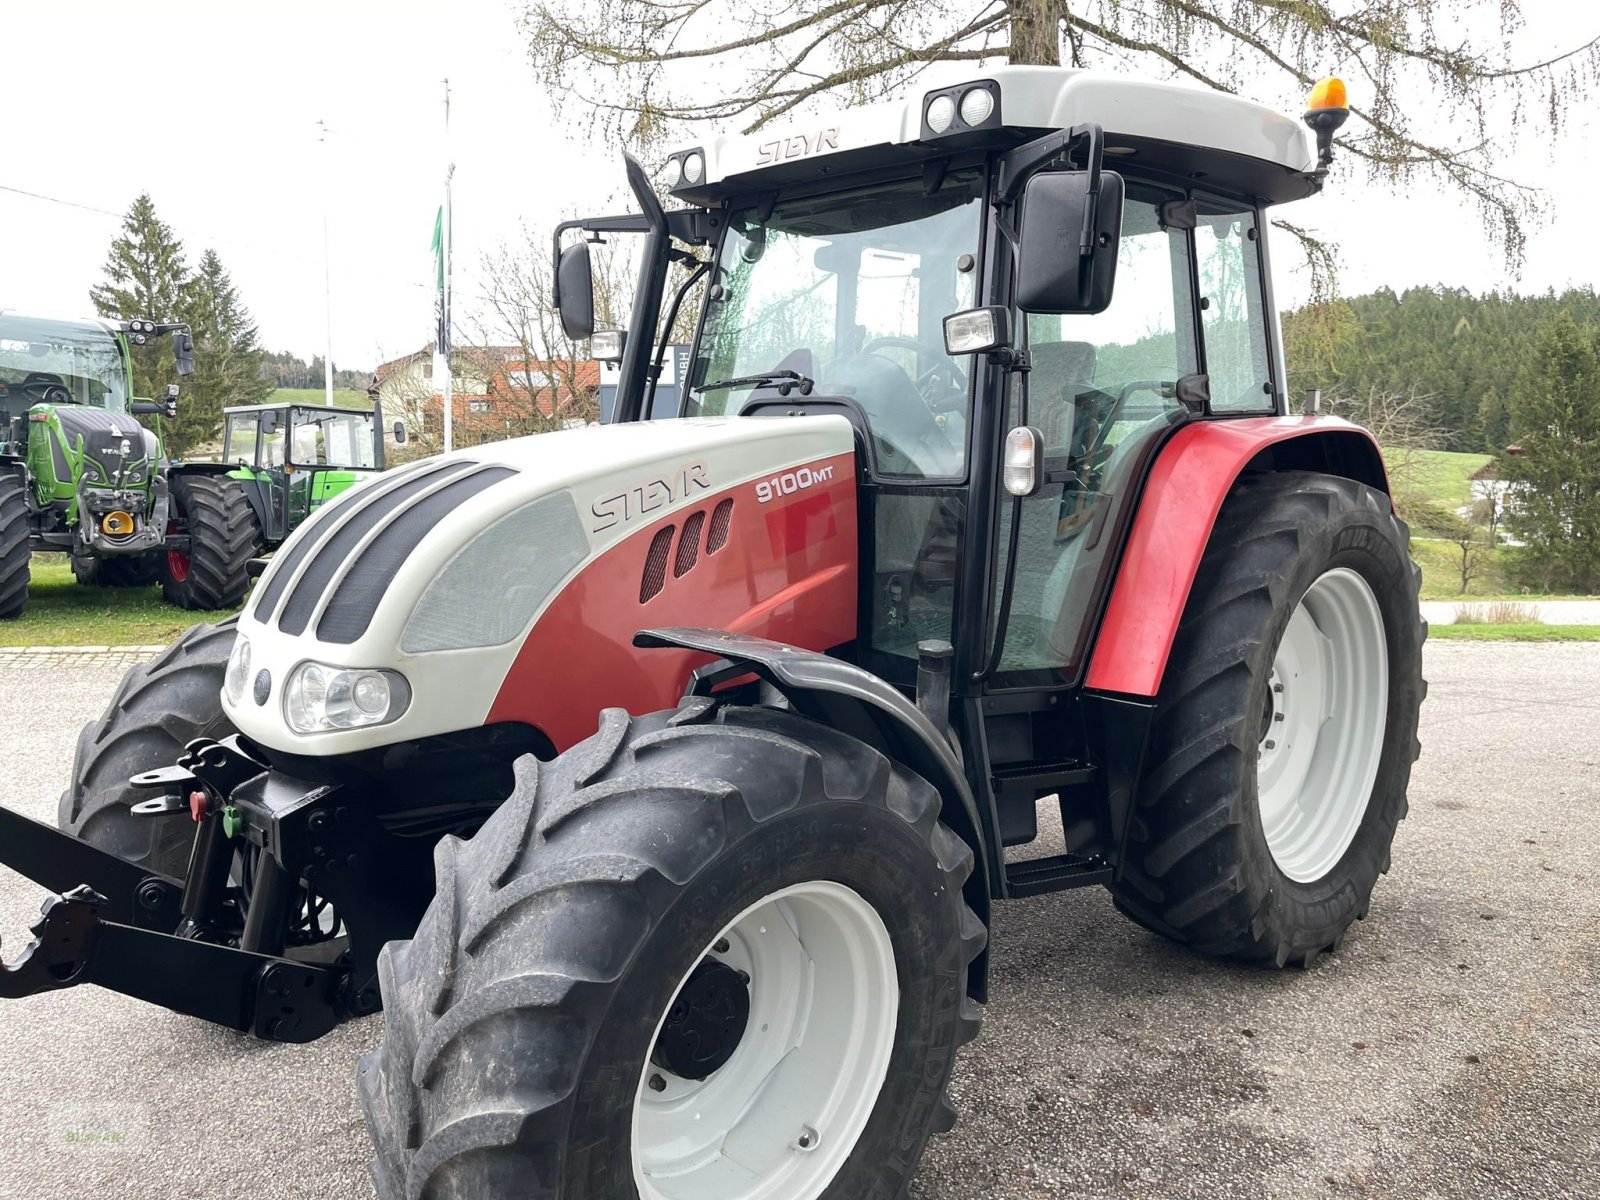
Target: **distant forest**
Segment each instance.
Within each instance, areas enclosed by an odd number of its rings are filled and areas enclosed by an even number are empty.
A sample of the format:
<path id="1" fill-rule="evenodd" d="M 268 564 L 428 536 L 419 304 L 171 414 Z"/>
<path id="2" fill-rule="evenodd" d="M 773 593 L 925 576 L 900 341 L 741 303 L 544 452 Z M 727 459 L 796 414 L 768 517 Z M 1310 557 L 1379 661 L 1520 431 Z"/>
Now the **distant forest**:
<path id="1" fill-rule="evenodd" d="M 1600 328 L 1600 297 L 1591 289 L 1527 296 L 1493 292 L 1480 297 L 1460 289 L 1421 286 L 1397 294 L 1389 288 L 1339 301 L 1332 324 L 1303 310 L 1284 315 L 1284 334 L 1295 400 L 1308 387 L 1322 387 L 1327 398 L 1360 398 L 1373 391 L 1427 396 L 1427 419 L 1442 435 L 1441 449 L 1498 453 L 1519 433 L 1511 416 L 1519 390 L 1529 387 L 1540 343 L 1560 313 L 1569 313 L 1580 329 Z"/>
<path id="2" fill-rule="evenodd" d="M 314 356 L 310 362 L 288 353 L 265 353 L 260 370 L 260 377 L 276 388 L 292 388 L 297 389 L 320 388 L 324 387 L 324 360 L 322 356 Z M 335 364 L 333 375 L 334 388 L 365 391 L 371 379 L 371 371 L 340 368 Z"/>

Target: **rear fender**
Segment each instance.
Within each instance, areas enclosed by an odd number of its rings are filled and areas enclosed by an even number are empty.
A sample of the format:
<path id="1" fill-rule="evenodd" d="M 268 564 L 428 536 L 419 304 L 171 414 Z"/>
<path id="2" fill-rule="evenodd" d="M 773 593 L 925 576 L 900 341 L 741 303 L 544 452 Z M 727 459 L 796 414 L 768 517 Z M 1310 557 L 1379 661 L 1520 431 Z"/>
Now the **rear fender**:
<path id="1" fill-rule="evenodd" d="M 873 745 L 932 784 L 942 799 L 941 820 L 971 847 L 976 865 L 963 890 L 966 902 L 989 928 L 991 893 L 983 823 L 960 762 L 947 739 L 915 705 L 882 679 L 854 665 L 833 657 L 762 638 L 709 629 L 669 628 L 639 632 L 633 642 L 640 648 L 676 647 L 704 652 L 756 675 L 777 689 L 797 712 Z M 973 961 L 969 975 L 969 992 L 980 1001 L 986 998 L 988 949 Z"/>
<path id="2" fill-rule="evenodd" d="M 1162 447 L 1148 477 L 1089 664 L 1084 686 L 1090 689 L 1139 697 L 1156 697 L 1187 598 L 1213 526 L 1227 494 L 1245 471 L 1306 470 L 1347 477 L 1389 494 L 1387 475 L 1376 443 L 1369 431 L 1334 417 L 1266 417 L 1193 422 L 1179 429 Z"/>

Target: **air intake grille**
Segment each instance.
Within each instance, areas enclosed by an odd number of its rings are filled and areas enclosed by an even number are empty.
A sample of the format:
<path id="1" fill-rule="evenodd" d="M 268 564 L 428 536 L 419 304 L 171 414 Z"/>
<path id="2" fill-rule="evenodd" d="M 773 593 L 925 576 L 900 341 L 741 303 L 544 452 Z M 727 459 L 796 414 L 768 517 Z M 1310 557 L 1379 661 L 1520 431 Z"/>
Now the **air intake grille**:
<path id="1" fill-rule="evenodd" d="M 373 523 L 362 511 L 402 491 L 409 497 L 432 481 L 466 469 L 471 463 L 450 463 L 441 469 L 437 463 L 424 463 L 392 473 L 385 481 L 394 486 L 387 492 L 377 486 L 363 489 L 346 501 L 335 501 L 335 506 L 275 557 L 256 599 L 253 615 L 264 624 L 270 620 L 278 602 L 300 564 L 337 525 L 348 507 L 353 514 L 344 527 L 359 526 L 349 541 L 350 547 Z M 328 555 L 322 583 L 313 588 L 309 601 L 313 606 L 323 587 L 348 552 L 348 545 L 343 552 Z M 410 482 L 399 482 L 397 475 L 410 476 Z"/>
<path id="2" fill-rule="evenodd" d="M 490 467 L 457 479 L 403 512 L 378 534 L 362 552 L 331 597 L 317 627 L 317 637 L 324 642 L 346 644 L 356 641 L 367 629 L 382 597 L 402 565 L 428 532 L 453 510 L 495 483 L 517 473 L 510 467 Z"/>
<path id="3" fill-rule="evenodd" d="M 692 514 L 686 519 L 678 545 L 673 574 L 675 578 L 680 578 L 693 568 L 698 558 L 700 537 L 707 517 L 704 511 L 699 511 Z"/>
<path id="4" fill-rule="evenodd" d="M 296 636 L 304 632 L 328 585 L 368 532 L 422 491 L 477 464 L 462 460 L 420 475 L 370 501 L 353 514 L 330 536 L 310 563 L 286 602 L 278 625 L 283 632 Z M 286 583 L 294 565 L 286 562 L 270 583 L 275 585 L 281 577 Z M 270 607 L 270 597 L 264 596 L 258 619 L 265 620 Z"/>
<path id="5" fill-rule="evenodd" d="M 640 604 L 645 603 L 661 592 L 665 584 L 668 558 L 676 526 L 670 524 L 660 529 L 654 536 L 647 557 L 640 590 Z"/>
<path id="6" fill-rule="evenodd" d="M 712 515 L 706 548 L 708 554 L 715 553 L 726 545 L 729 537 L 734 500 L 729 497 L 718 504 Z"/>

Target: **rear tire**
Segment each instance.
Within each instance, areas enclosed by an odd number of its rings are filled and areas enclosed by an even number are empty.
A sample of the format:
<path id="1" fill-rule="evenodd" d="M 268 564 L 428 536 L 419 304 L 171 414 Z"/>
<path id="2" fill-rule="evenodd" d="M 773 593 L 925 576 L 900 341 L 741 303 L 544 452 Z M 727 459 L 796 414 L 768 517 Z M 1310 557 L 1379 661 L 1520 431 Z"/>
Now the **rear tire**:
<path id="1" fill-rule="evenodd" d="M 741 1193 L 725 1180 L 735 1136 L 741 1159 L 784 1200 L 899 1196 L 931 1135 L 955 1120 L 943 1092 L 959 1046 L 977 1034 L 978 1010 L 966 995 L 967 967 L 986 942 L 985 929 L 961 896 L 974 856 L 940 820 L 938 792 L 861 742 L 786 712 L 689 702 L 678 712 L 631 720 L 623 710 L 606 710 L 599 733 L 547 765 L 524 756 L 512 795 L 469 842 L 446 836 L 435 852 L 439 892 L 412 941 L 388 944 L 379 960 L 387 1029 L 381 1047 L 361 1061 L 358 1083 L 376 1153 L 372 1174 L 383 1200 L 454 1195 L 482 1200 L 721 1199 Z M 668 1069 L 664 1021 L 682 1022 L 709 1019 L 694 1047 L 728 1054 L 701 1079 Z M 709 1118 L 692 1129 L 714 1152 L 677 1175 L 670 1115 L 686 1104 Z M 812 1002 L 845 975 L 855 990 L 823 1016 L 792 1026 L 763 1006 Z M 816 966 L 792 978 L 762 965 L 767 932 Z M 722 979 L 717 1008 L 689 999 L 688 975 L 705 969 Z M 857 1071 L 857 1060 L 882 1065 L 848 1096 L 832 1096 L 825 1081 Z M 860 952 L 842 957 L 821 948 L 832 928 Z M 888 1002 L 881 969 L 887 961 L 899 1001 Z M 774 922 L 760 916 L 772 903 L 792 905 Z M 749 1003 L 747 1024 L 733 1011 L 742 990 Z M 781 1063 L 762 1074 L 774 1045 Z M 750 979 L 729 983 L 742 962 Z"/>
<path id="2" fill-rule="evenodd" d="M 0 619 L 16 619 L 22 615 L 26 607 L 31 576 L 30 567 L 30 527 L 28 507 L 22 479 L 14 471 L 0 471 Z"/>
<path id="3" fill-rule="evenodd" d="M 235 482 L 220 475 L 178 475 L 171 480 L 171 498 L 180 527 L 186 529 L 190 540 L 189 552 L 168 551 L 163 555 L 162 572 L 163 591 L 166 601 L 189 610 L 212 610 L 234 608 L 242 603 L 249 588 L 248 563 L 257 553 L 262 540 L 260 530 L 246 493 Z"/>
<path id="4" fill-rule="evenodd" d="M 1113 896 L 1119 908 L 1143 926 L 1211 954 L 1274 964 L 1311 963 L 1319 953 L 1337 949 L 1352 922 L 1366 916 L 1374 883 L 1390 866 L 1390 843 L 1403 816 L 1422 700 L 1421 649 L 1426 630 L 1418 611 L 1419 570 L 1409 557 L 1408 532 L 1383 493 L 1344 478 L 1284 472 L 1239 485 L 1224 504 L 1201 564 L 1165 671 L 1140 790 Z"/>
<path id="5" fill-rule="evenodd" d="M 109 557 L 72 557 L 70 562 L 75 581 L 80 585 L 119 588 L 141 588 L 153 586 L 160 581 L 160 555 L 155 553 Z"/>
<path id="6" fill-rule="evenodd" d="M 195 827 L 186 816 L 134 817 L 128 810 L 133 803 L 150 798 L 150 793 L 137 791 L 127 781 L 135 774 L 174 764 L 189 741 L 202 737 L 214 740 L 237 732 L 222 711 L 221 694 L 226 663 L 236 638 L 236 622 L 232 618 L 218 625 L 196 624 L 154 661 L 134 667 L 125 674 L 103 717 L 84 726 L 78 739 L 70 784 L 59 800 L 58 823 L 63 830 L 123 858 L 180 880 L 186 873 Z"/>

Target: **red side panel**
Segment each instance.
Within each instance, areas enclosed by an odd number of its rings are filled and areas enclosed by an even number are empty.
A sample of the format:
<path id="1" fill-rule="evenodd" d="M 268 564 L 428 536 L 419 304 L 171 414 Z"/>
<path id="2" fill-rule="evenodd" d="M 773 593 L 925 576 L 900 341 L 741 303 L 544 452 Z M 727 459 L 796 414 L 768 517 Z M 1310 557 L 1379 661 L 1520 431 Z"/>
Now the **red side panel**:
<path id="1" fill-rule="evenodd" d="M 856 637 L 858 539 L 854 458 L 849 454 L 809 465 L 815 477 L 831 466 L 831 477 L 808 488 L 760 502 L 754 482 L 713 494 L 662 519 L 644 525 L 588 563 L 539 618 L 506 676 L 487 721 L 523 721 L 542 729 L 561 751 L 594 732 L 601 708 L 619 706 L 639 714 L 673 706 L 682 694 L 689 672 L 707 658 L 688 651 L 634 649 L 633 633 L 649 627 L 702 626 L 762 636 L 812 650 L 827 650 Z M 640 602 L 647 563 L 657 532 L 674 526 L 661 589 Z M 731 497 L 733 505 L 726 541 L 716 551 L 706 551 L 718 505 Z M 693 554 L 679 552 L 686 524 L 695 512 L 704 513 Z"/>
<path id="2" fill-rule="evenodd" d="M 1243 469 L 1262 449 L 1291 439 L 1335 433 L 1342 438 L 1359 437 L 1371 444 L 1370 434 L 1344 421 L 1325 417 L 1268 417 L 1194 423 L 1180 430 L 1162 449 L 1146 486 L 1085 679 L 1087 688 L 1147 697 L 1156 696 L 1195 574 L 1224 498 Z"/>

